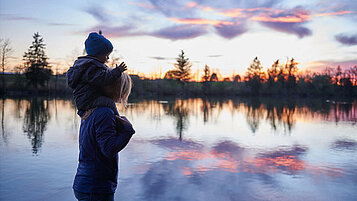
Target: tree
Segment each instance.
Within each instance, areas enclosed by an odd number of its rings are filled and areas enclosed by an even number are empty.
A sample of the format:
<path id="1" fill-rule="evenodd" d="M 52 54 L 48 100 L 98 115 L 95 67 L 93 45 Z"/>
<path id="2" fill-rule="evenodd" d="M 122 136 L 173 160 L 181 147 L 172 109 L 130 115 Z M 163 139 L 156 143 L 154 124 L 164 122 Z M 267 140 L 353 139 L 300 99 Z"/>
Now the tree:
<path id="1" fill-rule="evenodd" d="M 297 68 L 298 62 L 295 62 L 295 59 L 293 58 L 292 57 L 290 61 L 286 63 L 285 67 L 289 77 L 295 77 L 296 72 L 298 71 L 298 66 Z"/>
<path id="2" fill-rule="evenodd" d="M 205 65 L 204 70 L 203 68 L 204 75 L 202 76 L 202 80 L 204 81 L 202 86 L 203 92 L 204 94 L 208 94 L 209 90 L 210 92 L 211 85 L 210 83 L 211 71 L 208 65 Z"/>
<path id="3" fill-rule="evenodd" d="M 294 58 L 290 58 L 292 59 L 286 63 L 285 66 L 286 71 L 288 75 L 288 81 L 287 79 L 288 85 L 288 92 L 291 89 L 295 88 L 296 84 L 296 78 L 295 74 L 297 73 L 298 69 L 297 64 L 298 66 L 298 62 L 295 61 Z"/>
<path id="4" fill-rule="evenodd" d="M 176 73 L 177 78 L 180 82 L 184 82 L 188 81 L 191 77 L 191 68 L 192 64 L 188 61 L 190 59 L 185 57 L 184 52 L 185 51 L 181 50 L 181 54 L 178 55 L 178 58 L 176 58 L 176 62 L 174 65 L 176 71 L 175 75 Z"/>
<path id="5" fill-rule="evenodd" d="M 0 39 L 0 47 L 1 51 L 0 53 L 1 59 L 2 75 L 3 73 L 2 80 L 2 84 L 3 90 L 4 92 L 6 88 L 5 85 L 5 68 L 7 60 L 11 55 L 13 51 L 12 46 L 11 48 L 11 43 L 10 39 Z"/>
<path id="6" fill-rule="evenodd" d="M 212 73 L 212 75 L 210 77 L 210 82 L 218 82 L 219 81 L 218 77 L 216 73 Z"/>
<path id="7" fill-rule="evenodd" d="M 342 70 L 339 64 L 336 69 L 335 76 L 335 83 L 336 85 L 340 85 L 340 81 L 342 76 Z"/>
<path id="8" fill-rule="evenodd" d="M 235 74 L 237 75 L 232 76 L 232 79 L 234 83 L 242 81 L 241 80 L 241 76 L 239 74 Z"/>
<path id="9" fill-rule="evenodd" d="M 356 86 L 357 84 L 357 65 L 355 66 L 350 68 L 350 73 L 353 78 L 353 85 Z"/>
<path id="10" fill-rule="evenodd" d="M 271 67 L 267 71 L 269 77 L 268 79 L 268 83 L 271 87 L 278 79 L 278 77 L 280 70 L 281 67 L 280 66 L 279 59 L 275 61 Z"/>
<path id="11" fill-rule="evenodd" d="M 261 63 L 257 57 L 255 57 L 253 61 L 250 66 L 249 66 L 247 70 L 246 77 L 250 80 L 259 80 L 260 82 L 261 78 L 262 72 L 263 67 L 262 67 Z"/>
<path id="12" fill-rule="evenodd" d="M 164 76 L 164 79 L 177 79 L 178 76 L 177 71 L 178 70 L 170 70 L 166 72 Z"/>
<path id="13" fill-rule="evenodd" d="M 247 70 L 246 77 L 248 80 L 248 84 L 254 94 L 258 94 L 261 87 L 262 77 L 263 73 L 262 71 L 263 67 L 262 67 L 261 63 L 257 57 L 255 57 L 255 58 Z"/>
<path id="14" fill-rule="evenodd" d="M 204 70 L 204 76 L 203 74 L 202 78 L 204 82 L 208 82 L 209 81 L 211 72 L 209 66 L 207 65 L 205 65 L 203 72 Z"/>
<path id="15" fill-rule="evenodd" d="M 24 53 L 23 60 L 25 60 L 25 62 L 24 63 L 26 67 L 25 76 L 36 89 L 39 85 L 43 86 L 49 79 L 52 74 L 52 70 L 49 68 L 48 61 L 47 63 L 48 58 L 46 55 L 44 50 L 46 45 L 44 44 L 43 39 L 39 33 L 38 32 L 33 35 L 33 37 L 34 41 L 32 43 L 27 52 Z"/>

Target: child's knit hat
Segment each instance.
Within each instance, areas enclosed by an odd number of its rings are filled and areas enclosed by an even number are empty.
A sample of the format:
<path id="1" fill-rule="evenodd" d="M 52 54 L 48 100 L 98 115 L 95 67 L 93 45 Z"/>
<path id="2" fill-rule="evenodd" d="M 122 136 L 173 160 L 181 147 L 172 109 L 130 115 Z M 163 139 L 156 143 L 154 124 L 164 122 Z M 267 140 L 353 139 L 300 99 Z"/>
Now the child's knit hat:
<path id="1" fill-rule="evenodd" d="M 94 55 L 92 56 L 103 55 L 112 52 L 113 48 L 113 46 L 110 41 L 103 36 L 95 32 L 91 32 L 85 42 L 85 49 L 88 55 Z"/>

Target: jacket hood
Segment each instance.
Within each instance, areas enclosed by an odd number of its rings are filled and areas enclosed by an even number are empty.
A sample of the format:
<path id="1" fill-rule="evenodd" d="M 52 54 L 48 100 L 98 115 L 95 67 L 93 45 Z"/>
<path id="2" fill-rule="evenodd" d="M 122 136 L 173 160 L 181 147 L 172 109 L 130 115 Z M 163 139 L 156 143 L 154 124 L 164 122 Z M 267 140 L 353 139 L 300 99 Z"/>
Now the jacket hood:
<path id="1" fill-rule="evenodd" d="M 106 65 L 95 58 L 88 56 L 84 56 L 82 57 L 78 57 L 78 58 L 74 63 L 72 67 L 67 71 L 67 84 L 73 89 L 79 84 L 82 79 L 82 77 L 85 72 L 89 67 L 89 66 L 94 65 L 98 66 L 99 68 L 101 67 L 105 69 L 107 68 Z"/>

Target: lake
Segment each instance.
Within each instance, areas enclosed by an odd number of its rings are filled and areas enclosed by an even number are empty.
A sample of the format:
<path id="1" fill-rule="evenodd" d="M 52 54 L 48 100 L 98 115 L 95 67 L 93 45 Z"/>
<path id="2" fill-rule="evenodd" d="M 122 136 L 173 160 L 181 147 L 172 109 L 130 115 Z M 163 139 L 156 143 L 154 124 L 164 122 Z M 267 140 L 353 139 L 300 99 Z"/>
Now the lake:
<path id="1" fill-rule="evenodd" d="M 195 99 L 132 100 L 126 109 L 119 107 L 119 112 L 131 121 L 136 132 L 128 146 L 120 154 L 120 166 L 119 183 L 115 196 L 116 200 L 201 200 L 205 201 L 246 200 L 267 200 L 308 201 L 312 200 L 331 201 L 339 200 L 348 201 L 357 200 L 357 102 L 349 100 L 337 101 L 322 99 L 255 99 L 251 98 L 229 99 Z M 47 99 L 35 97 L 31 99 L 1 99 L 0 173 L 0 200 L 13 201 L 52 201 L 75 200 L 72 189 L 72 183 L 76 172 L 78 156 L 78 136 L 80 121 L 71 99 Z"/>

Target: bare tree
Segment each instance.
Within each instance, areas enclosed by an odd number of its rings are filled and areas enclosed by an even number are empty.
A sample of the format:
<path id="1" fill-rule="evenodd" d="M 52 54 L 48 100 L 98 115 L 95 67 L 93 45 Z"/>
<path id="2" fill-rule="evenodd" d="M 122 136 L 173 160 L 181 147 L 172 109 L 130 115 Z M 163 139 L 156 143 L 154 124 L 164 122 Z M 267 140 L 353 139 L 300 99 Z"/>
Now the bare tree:
<path id="1" fill-rule="evenodd" d="M 203 72 L 204 70 L 204 76 L 203 74 L 202 78 L 204 82 L 208 82 L 210 77 L 211 71 L 208 65 L 205 65 Z"/>
<path id="2" fill-rule="evenodd" d="M 357 84 L 357 65 L 355 66 L 350 68 L 350 73 L 353 78 L 353 81 L 355 87 Z"/>
<path id="3" fill-rule="evenodd" d="M 11 55 L 13 52 L 13 50 L 11 46 L 11 42 L 10 39 L 0 39 L 0 49 L 1 59 L 2 75 L 3 73 L 2 80 L 2 84 L 3 90 L 4 92 L 6 88 L 5 85 L 5 68 L 7 60 Z"/>

